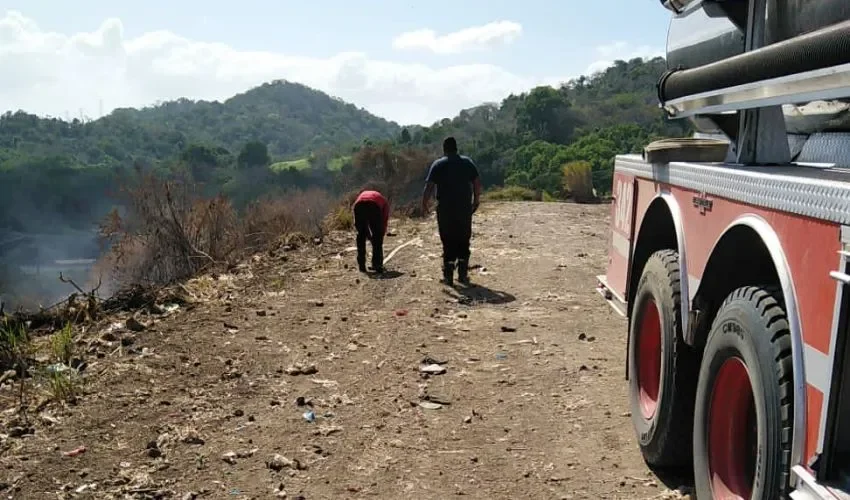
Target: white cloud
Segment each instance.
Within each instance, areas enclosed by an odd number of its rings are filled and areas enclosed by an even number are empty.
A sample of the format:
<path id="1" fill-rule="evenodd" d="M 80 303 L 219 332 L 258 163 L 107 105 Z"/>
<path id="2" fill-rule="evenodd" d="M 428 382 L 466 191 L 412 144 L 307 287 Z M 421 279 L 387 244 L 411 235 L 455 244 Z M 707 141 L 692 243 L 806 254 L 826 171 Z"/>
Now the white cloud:
<path id="1" fill-rule="evenodd" d="M 434 30 L 426 29 L 407 32 L 396 37 L 393 41 L 393 47 L 400 50 L 413 49 L 420 49 L 427 50 L 440 54 L 454 54 L 464 52 L 488 50 L 498 46 L 510 44 L 522 34 L 522 25 L 512 21 L 498 21 L 479 26 L 471 27 L 440 36 Z"/>
<path id="2" fill-rule="evenodd" d="M 428 124 L 485 101 L 499 101 L 511 92 L 522 92 L 536 85 L 557 82 L 557 78 L 528 78 L 491 64 L 473 64 L 439 67 L 373 59 L 362 53 L 341 53 L 329 58 L 315 58 L 271 52 L 240 51 L 224 44 L 190 40 L 167 31 L 149 32 L 135 38 L 125 38 L 122 22 L 117 19 L 106 20 L 95 32 L 70 34 L 47 32 L 18 12 L 10 11 L 0 18 L 0 112 L 22 109 L 32 113 L 77 117 L 81 108 L 87 116 L 96 117 L 102 101 L 104 114 L 117 107 L 138 107 L 176 98 L 222 100 L 267 81 L 285 79 L 305 84 L 369 109 L 373 113 L 404 123 Z"/>
<path id="3" fill-rule="evenodd" d="M 597 47 L 596 52 L 599 59 L 593 63 L 587 68 L 586 73 L 591 74 L 604 70 L 613 65 L 614 61 L 619 60 L 627 61 L 638 57 L 645 58 L 652 58 L 660 56 L 665 56 L 665 50 L 651 47 L 646 45 L 640 46 L 634 46 L 622 41 L 618 41 L 609 44 Z"/>

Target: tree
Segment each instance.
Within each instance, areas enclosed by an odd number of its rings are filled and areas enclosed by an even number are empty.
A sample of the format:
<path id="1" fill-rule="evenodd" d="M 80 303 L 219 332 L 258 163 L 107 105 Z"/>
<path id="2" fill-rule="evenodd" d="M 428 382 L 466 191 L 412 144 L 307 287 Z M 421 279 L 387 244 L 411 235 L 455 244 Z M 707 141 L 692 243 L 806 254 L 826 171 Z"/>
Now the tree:
<path id="1" fill-rule="evenodd" d="M 247 168 L 263 166 L 268 166 L 271 162 L 267 147 L 265 143 L 258 141 L 250 141 L 244 145 L 238 157 L 238 166 L 241 168 Z"/>
<path id="2" fill-rule="evenodd" d="M 400 143 L 405 145 L 411 143 L 411 136 L 409 131 L 407 128 L 403 128 L 401 132 L 400 139 Z"/>
<path id="3" fill-rule="evenodd" d="M 570 101 L 559 91 L 549 86 L 541 86 L 531 90 L 517 110 L 517 123 L 519 131 L 535 138 L 549 142 L 565 144 L 572 140 L 575 129 L 581 123 L 578 115 L 572 110 Z"/>
<path id="4" fill-rule="evenodd" d="M 213 178 L 214 170 L 223 162 L 219 157 L 229 155 L 229 151 L 200 144 L 191 144 L 180 154 L 180 159 L 186 166 L 191 173 L 194 180 L 201 182 L 208 182 Z"/>

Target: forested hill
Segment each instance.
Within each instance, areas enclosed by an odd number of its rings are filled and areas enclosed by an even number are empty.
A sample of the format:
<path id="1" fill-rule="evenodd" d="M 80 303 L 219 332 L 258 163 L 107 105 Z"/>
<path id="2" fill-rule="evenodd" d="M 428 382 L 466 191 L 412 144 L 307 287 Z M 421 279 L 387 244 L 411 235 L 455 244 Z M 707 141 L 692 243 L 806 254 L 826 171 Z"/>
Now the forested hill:
<path id="1" fill-rule="evenodd" d="M 189 173 L 210 192 L 222 192 L 241 206 L 269 192 L 316 186 L 326 189 L 349 189 L 375 169 L 376 148 L 391 148 L 398 152 L 397 159 L 413 163 L 404 178 L 419 183 L 445 135 L 456 135 L 462 152 L 476 160 L 486 188 L 511 184 L 556 197 L 570 197 L 573 190 L 565 185 L 565 166 L 579 161 L 599 195 L 610 190 L 614 155 L 638 151 L 654 137 L 687 135 L 688 122 L 667 122 L 658 106 L 654 85 L 665 69 L 665 60 L 660 59 L 620 61 L 601 73 L 572 80 L 557 88 L 545 86 L 505 98 L 501 103 L 477 106 L 427 127 L 403 127 L 300 84 L 279 81 L 258 87 L 220 103 L 179 100 L 139 110 L 121 108 L 98 120 L 82 122 L 38 117 L 21 111 L 0 116 L 0 230 L 48 231 L 50 227 L 90 228 L 113 205 L 116 188 L 134 175 L 132 166 L 149 167 L 165 175 Z"/>
<path id="2" fill-rule="evenodd" d="M 566 82 L 559 88 L 539 87 L 520 95 L 511 95 L 498 104 L 487 104 L 463 111 L 452 119 L 445 119 L 429 127 L 410 128 L 400 140 L 433 149 L 444 136 L 453 135 L 458 138 L 461 149 L 475 159 L 486 185 L 508 184 L 525 187 L 557 195 L 563 192 L 563 168 L 566 163 L 583 160 L 590 164 L 594 186 L 602 193 L 610 189 L 614 155 L 637 152 L 654 138 L 687 135 L 691 125 L 686 121 L 667 121 L 659 107 L 655 84 L 667 67 L 663 57 L 645 61 L 639 58 L 629 61 L 618 61 L 605 71 Z"/>
<path id="3" fill-rule="evenodd" d="M 120 165 L 135 162 L 147 163 L 176 157 L 191 143 L 208 143 L 236 152 L 248 141 L 260 141 L 266 144 L 270 155 L 283 158 L 304 155 L 321 148 L 361 144 L 364 138 L 388 139 L 398 134 L 398 125 L 323 93 L 300 84 L 283 81 L 277 81 L 260 86 L 221 102 L 195 101 L 181 99 L 142 109 L 119 109 L 102 118 L 83 123 L 76 119 L 70 122 L 58 119 L 42 118 L 22 112 L 4 114 L 0 119 L 0 151 L 0 162 L 18 157 L 37 156 L 45 157 L 62 156 L 74 163 L 90 166 Z"/>

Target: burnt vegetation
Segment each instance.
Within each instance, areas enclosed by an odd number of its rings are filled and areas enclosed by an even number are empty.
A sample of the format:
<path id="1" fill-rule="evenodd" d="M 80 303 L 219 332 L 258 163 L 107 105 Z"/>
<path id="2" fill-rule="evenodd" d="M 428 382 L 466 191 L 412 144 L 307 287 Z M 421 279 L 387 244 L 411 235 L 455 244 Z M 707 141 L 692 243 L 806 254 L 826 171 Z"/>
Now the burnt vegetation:
<path id="1" fill-rule="evenodd" d="M 161 293 L 194 276 L 230 272 L 254 254 L 323 244 L 329 232 L 352 229 L 351 203 L 362 188 L 378 189 L 389 198 L 395 217 L 420 217 L 419 196 L 430 163 L 441 154 L 440 144 L 445 135 L 457 136 L 463 154 L 471 156 L 478 166 L 489 199 L 595 202 L 610 190 L 614 154 L 637 151 L 653 138 L 683 134 L 688 131 L 663 119 L 652 89 L 665 64 L 662 59 L 619 62 L 601 73 L 567 82 L 558 88 L 543 87 L 463 111 L 429 126 L 401 127 L 320 92 L 289 82 L 271 82 L 221 103 L 181 100 L 139 110 L 121 109 L 97 120 L 42 118 L 19 111 L 0 115 L 0 303 L 0 367 L 8 379 L 33 380 L 42 372 L 56 399 L 73 399 L 78 392 L 74 378 L 86 365 L 74 351 L 87 324 L 139 310 L 162 315 Z M 57 346 L 47 361 L 35 362 L 30 350 L 42 344 Z M 179 294 L 171 296 L 171 303 L 182 303 Z"/>

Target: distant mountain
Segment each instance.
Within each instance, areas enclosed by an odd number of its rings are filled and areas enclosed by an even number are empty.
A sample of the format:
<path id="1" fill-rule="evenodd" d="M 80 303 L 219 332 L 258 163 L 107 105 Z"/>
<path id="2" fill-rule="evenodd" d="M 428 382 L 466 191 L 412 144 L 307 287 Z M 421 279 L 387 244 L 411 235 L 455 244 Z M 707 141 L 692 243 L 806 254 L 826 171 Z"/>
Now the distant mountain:
<path id="1" fill-rule="evenodd" d="M 105 117 L 85 123 L 76 120 L 69 122 L 53 118 L 42 118 L 23 112 L 7 113 L 0 117 L 0 150 L 5 149 L 6 158 L 14 155 L 73 156 L 74 163 L 89 165 L 127 164 L 137 160 L 154 161 L 174 158 L 190 143 L 210 143 L 237 152 L 246 142 L 258 140 L 267 144 L 271 156 L 278 158 L 298 157 L 323 147 L 337 148 L 362 144 L 364 139 L 391 139 L 399 133 L 400 125 L 374 115 L 363 109 L 300 84 L 284 81 L 277 81 L 259 86 L 222 102 L 196 101 L 181 99 L 141 109 L 117 109 Z"/>

